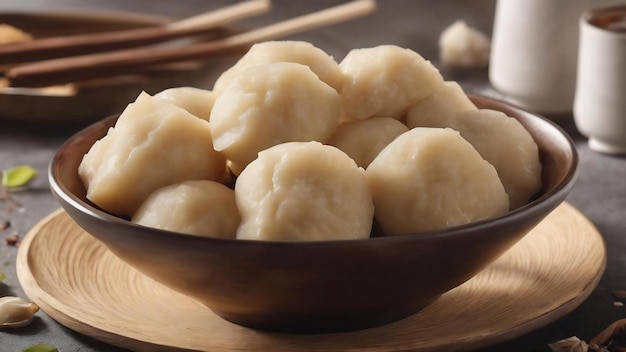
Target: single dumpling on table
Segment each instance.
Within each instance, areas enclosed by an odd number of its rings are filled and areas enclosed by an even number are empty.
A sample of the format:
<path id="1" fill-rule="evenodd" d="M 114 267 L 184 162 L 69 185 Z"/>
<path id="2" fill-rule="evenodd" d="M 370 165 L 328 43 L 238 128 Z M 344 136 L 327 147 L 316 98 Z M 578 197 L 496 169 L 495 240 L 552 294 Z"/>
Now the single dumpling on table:
<path id="1" fill-rule="evenodd" d="M 217 95 L 217 94 L 209 90 L 192 87 L 175 87 L 173 88 L 166 89 L 154 95 L 154 98 L 166 100 L 175 105 L 204 120 L 209 121 L 212 108 Z"/>
<path id="2" fill-rule="evenodd" d="M 441 229 L 496 217 L 505 214 L 509 208 L 508 197 L 494 167 L 482 158 L 478 152 L 456 131 L 449 129 L 418 127 L 404 133 L 388 145 L 370 164 L 366 170 L 375 206 L 375 217 L 385 235 L 401 235 Z"/>
<path id="3" fill-rule="evenodd" d="M 236 181 L 235 194 L 242 221 L 237 231 L 237 238 L 249 240 L 290 241 L 314 241 L 360 239 L 369 237 L 373 220 L 374 208 L 364 170 L 356 165 L 354 161 L 337 148 L 316 142 L 289 142 L 272 147 L 261 152 L 258 158 L 247 166 Z"/>
<path id="4" fill-rule="evenodd" d="M 135 101 L 127 106 L 118 119 L 114 127 L 110 128 L 106 136 L 95 142 L 83 158 L 79 167 L 79 175 L 87 191 L 87 198 L 102 209 L 113 214 L 131 217 L 144 200 L 154 191 L 162 187 L 183 181 L 204 179 L 222 182 L 227 177 L 225 157 L 213 149 L 209 123 L 166 101 L 154 98 L 142 92 Z"/>
<path id="5" fill-rule="evenodd" d="M 266 64 L 280 62 L 287 62 L 298 63 L 307 66 L 324 82 L 339 92 L 343 86 L 344 78 L 338 63 L 330 56 L 327 53 L 308 42 L 300 41 L 268 41 L 255 44 L 239 59 L 237 63 L 220 75 L 214 84 L 213 91 L 218 92 L 222 92 L 239 73 L 251 67 Z"/>
<path id="6" fill-rule="evenodd" d="M 490 40 L 488 36 L 476 29 L 469 27 L 464 21 L 460 20 L 455 22 L 445 29 L 441 34 L 438 41 L 439 47 L 439 56 L 442 66 L 447 67 L 459 67 L 468 68 L 485 67 L 488 65 L 490 56 Z"/>
<path id="7" fill-rule="evenodd" d="M 531 135 L 517 119 L 508 116 L 503 112 L 487 109 L 480 109 L 460 112 L 444 127 L 449 127 L 460 132 L 461 136 L 474 146 L 481 156 L 495 167 L 509 197 L 511 210 L 527 204 L 540 190 L 542 186 L 542 167 L 539 156 L 538 147 Z"/>
<path id="8" fill-rule="evenodd" d="M 430 95 L 444 82 L 440 73 L 432 64 L 417 53 L 411 50 L 392 45 L 383 45 L 374 48 L 352 49 L 340 63 L 340 67 L 346 78 L 341 94 L 345 111 L 344 121 L 358 120 L 379 116 L 391 116 L 401 120 L 409 107 Z"/>
<path id="9" fill-rule="evenodd" d="M 240 222 L 240 218 L 236 204 L 234 191 L 223 184 L 207 180 L 197 180 L 195 181 L 186 181 L 161 188 L 153 192 L 141 205 L 133 216 L 132 221 L 138 224 L 165 230 L 198 236 L 234 239 Z"/>
<path id="10" fill-rule="evenodd" d="M 233 166 L 231 170 L 236 174 L 256 158 L 259 152 L 277 144 L 293 141 L 318 141 L 324 143 L 332 136 L 338 126 L 342 110 L 340 97 L 337 91 L 322 81 L 306 66 L 300 64 L 281 62 L 252 67 L 238 74 L 216 100 L 211 113 L 211 132 L 215 149 L 222 152 Z"/>
<path id="11" fill-rule="evenodd" d="M 391 117 L 375 117 L 367 119 L 341 124 L 328 143 L 340 149 L 353 159 L 360 167 L 366 168 L 373 159 L 378 155 L 381 150 L 397 137 L 409 129 L 401 122 Z"/>
<path id="12" fill-rule="evenodd" d="M 458 83 L 454 81 L 446 81 L 443 85 L 439 86 L 431 95 L 410 107 L 406 115 L 406 124 L 409 128 L 420 127 L 447 127 L 450 120 L 455 118 L 456 114 L 461 111 L 478 110 L 478 109 L 469 98 Z"/>

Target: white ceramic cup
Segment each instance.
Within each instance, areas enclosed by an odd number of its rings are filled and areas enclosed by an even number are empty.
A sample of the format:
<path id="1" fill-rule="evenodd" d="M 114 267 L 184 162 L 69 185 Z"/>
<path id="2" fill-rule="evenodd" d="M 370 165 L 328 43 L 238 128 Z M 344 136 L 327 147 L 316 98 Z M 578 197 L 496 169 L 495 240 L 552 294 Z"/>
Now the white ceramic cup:
<path id="1" fill-rule="evenodd" d="M 580 20 L 580 41 L 578 59 L 577 80 L 574 107 L 574 121 L 579 131 L 589 138 L 588 142 L 591 149 L 602 153 L 619 154 L 626 154 L 626 5 L 593 9 L 583 14 Z"/>
<path id="2" fill-rule="evenodd" d="M 587 8 L 613 2 L 609 0 L 498 0 L 495 13 L 489 69 L 489 78 L 493 87 L 504 95 L 505 99 L 524 108 L 548 114 L 572 113 L 576 80 L 578 37 L 578 22 L 581 15 Z"/>

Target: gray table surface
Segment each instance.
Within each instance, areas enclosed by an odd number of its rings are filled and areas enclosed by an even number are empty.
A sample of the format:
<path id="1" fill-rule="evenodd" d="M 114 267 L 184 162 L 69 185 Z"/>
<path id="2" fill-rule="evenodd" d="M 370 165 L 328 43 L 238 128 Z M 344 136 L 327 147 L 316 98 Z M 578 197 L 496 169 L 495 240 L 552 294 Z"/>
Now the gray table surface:
<path id="1" fill-rule="evenodd" d="M 570 116 L 562 116 L 558 123 L 574 138 L 580 158 L 580 171 L 577 183 L 567 200 L 585 214 L 597 227 L 605 239 L 608 255 L 607 269 L 597 288 L 585 302 L 567 316 L 542 328 L 503 344 L 486 348 L 482 351 L 547 351 L 547 343 L 574 335 L 589 340 L 610 323 L 625 316 L 626 308 L 613 306 L 612 290 L 626 288 L 626 188 L 624 182 L 626 171 L 626 158 L 598 154 L 589 150 L 585 139 L 578 134 Z M 440 32 L 454 20 L 461 19 L 491 35 L 495 2 L 491 0 L 458 1 L 450 0 L 431 1 L 425 0 L 381 0 L 377 13 L 369 17 L 295 36 L 289 38 L 310 41 L 340 60 L 352 48 L 375 46 L 381 44 L 394 44 L 414 49 L 437 64 L 438 53 L 437 39 Z M 11 228 L 0 232 L 1 239 L 15 231 L 22 235 L 45 216 L 59 207 L 50 193 L 46 174 L 49 161 L 61 143 L 82 126 L 43 126 L 5 120 L 0 117 L 0 170 L 19 164 L 28 164 L 37 168 L 40 174 L 28 191 L 15 194 L 15 198 L 24 205 L 22 209 L 10 213 L 0 205 L 0 220 L 10 220 Z M 86 9 L 117 9 L 165 15 L 181 18 L 227 4 L 233 1 L 182 0 L 172 1 L 163 0 L 141 1 L 118 0 L 2 0 L 0 4 L 0 11 L 56 11 Z M 35 343 L 49 343 L 64 351 L 122 351 L 120 349 L 79 334 L 60 325 L 41 311 L 30 326 L 17 330 L 0 330 L 0 352 L 19 351 Z M 340 2 L 327 0 L 318 2 L 275 0 L 272 14 L 240 22 L 241 26 L 250 28 Z M 16 247 L 7 245 L 3 239 L 0 243 L 0 269 L 6 271 L 7 277 L 0 287 L 0 296 L 8 295 L 25 296 L 16 276 L 15 267 Z M 467 91 L 496 94 L 489 86 L 486 69 L 466 71 L 443 72 L 446 78 L 459 81 Z"/>

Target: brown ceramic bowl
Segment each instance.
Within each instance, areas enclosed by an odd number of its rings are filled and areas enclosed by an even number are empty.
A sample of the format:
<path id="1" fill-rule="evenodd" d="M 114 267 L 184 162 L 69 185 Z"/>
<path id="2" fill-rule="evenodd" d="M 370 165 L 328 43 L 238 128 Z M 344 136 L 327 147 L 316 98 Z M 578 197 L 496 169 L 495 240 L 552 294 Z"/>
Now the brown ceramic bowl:
<path id="1" fill-rule="evenodd" d="M 313 242 L 281 242 L 243 241 L 195 237 L 140 226 L 102 211 L 85 199 L 85 190 L 76 172 L 82 157 L 94 142 L 103 136 L 117 118 L 112 117 L 92 125 L 69 139 L 60 149 L 51 163 L 49 176 L 52 190 L 63 207 L 78 224 L 103 243 L 117 256 L 150 277 L 204 304 L 226 320 L 249 327 L 286 332 L 328 332 L 358 329 L 380 325 L 412 315 L 444 293 L 468 280 L 505 252 L 562 202 L 572 187 L 577 173 L 578 158 L 574 145 L 566 134 L 552 123 L 540 117 L 493 99 L 476 96 L 472 99 L 478 106 L 502 111 L 518 119 L 530 132 L 538 144 L 543 168 L 544 188 L 533 202 L 495 219 L 433 232 L 391 237 L 380 237 L 361 240 Z"/>

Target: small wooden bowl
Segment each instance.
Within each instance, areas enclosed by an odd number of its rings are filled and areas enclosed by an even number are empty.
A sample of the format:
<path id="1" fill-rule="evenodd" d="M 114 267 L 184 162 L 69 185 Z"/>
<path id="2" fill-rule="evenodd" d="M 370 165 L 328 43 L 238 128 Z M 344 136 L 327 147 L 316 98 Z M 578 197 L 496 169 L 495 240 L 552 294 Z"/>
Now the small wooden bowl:
<path id="1" fill-rule="evenodd" d="M 90 203 L 85 196 L 86 191 L 78 176 L 77 170 L 83 156 L 95 141 L 103 136 L 117 118 L 112 117 L 92 125 L 70 138 L 60 149 L 51 162 L 49 177 L 52 191 L 68 214 L 84 229 L 102 242 L 116 255 L 148 276 L 204 304 L 226 320 L 249 327 L 285 332 L 314 333 L 353 330 L 381 325 L 412 315 L 444 293 L 471 278 L 506 251 L 562 202 L 573 186 L 577 171 L 578 159 L 575 147 L 567 135 L 554 124 L 538 116 L 493 99 L 474 95 L 473 100 L 479 107 L 500 110 L 517 119 L 528 129 L 538 144 L 542 163 L 544 188 L 535 200 L 499 218 L 433 232 L 347 241 L 303 242 L 280 242 L 244 241 L 194 237 L 140 226 L 102 211 Z"/>
<path id="2" fill-rule="evenodd" d="M 233 62 L 233 57 L 216 56 L 210 60 L 203 62 L 190 62 L 160 66 L 132 74 L 82 82 L 58 89 L 14 88 L 7 88 L 0 85 L 0 119 L 21 122 L 37 122 L 53 124 L 88 124 L 120 111 L 142 91 L 154 94 L 167 88 L 181 86 L 210 87 L 219 74 Z M 117 11 L 83 11 L 79 12 L 50 12 L 0 13 L 0 23 L 8 24 L 27 32 L 36 38 L 103 32 L 117 30 L 142 28 L 163 24 L 172 20 L 165 17 Z M 232 29 L 217 27 L 214 33 L 203 36 L 202 40 L 214 39 L 232 33 Z M 185 42 L 181 39 L 173 44 Z"/>

